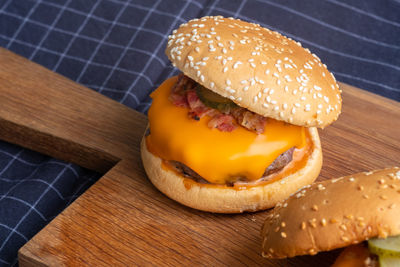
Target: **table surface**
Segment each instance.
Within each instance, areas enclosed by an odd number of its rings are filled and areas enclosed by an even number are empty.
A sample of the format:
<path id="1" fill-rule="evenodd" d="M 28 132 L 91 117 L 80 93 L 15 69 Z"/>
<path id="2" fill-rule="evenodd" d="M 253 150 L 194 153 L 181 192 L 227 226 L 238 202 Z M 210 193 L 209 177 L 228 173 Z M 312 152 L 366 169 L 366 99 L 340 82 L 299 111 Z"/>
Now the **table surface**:
<path id="1" fill-rule="evenodd" d="M 318 55 L 339 80 L 396 100 L 400 100 L 400 4 L 394 0 L 371 1 L 345 0 L 311 0 L 306 4 L 297 1 L 259 0 L 250 1 L 164 0 L 87 0 L 83 1 L 63 0 L 0 0 L 0 47 L 4 47 L 72 80 L 140 112 L 145 113 L 149 106 L 149 93 L 168 77 L 177 73 L 168 61 L 164 53 L 168 34 L 181 23 L 193 18 L 208 15 L 231 16 L 258 23 L 265 27 L 278 31 L 298 41 Z M 111 153 L 103 153 L 107 150 L 69 143 L 70 157 L 58 151 L 53 151 L 53 157 L 27 149 L 9 142 L 0 141 L 0 265 L 12 265 L 16 263 L 17 250 L 100 177 L 105 172 L 119 160 Z M 37 151 L 43 151 L 63 139 L 48 139 L 49 136 L 36 132 L 41 138 L 36 142 L 18 142 Z M 110 130 L 97 138 L 111 141 L 114 133 Z M 22 134 L 32 133 L 28 127 L 13 139 L 24 138 Z M 67 125 L 73 126 L 82 117 L 76 116 L 74 120 L 68 120 Z M 46 96 L 38 99 L 48 106 L 51 99 Z M 99 123 L 92 120 L 89 129 L 100 130 L 92 123 Z M 7 63 L 1 61 L 0 69 L 8 69 Z M 347 168 L 347 159 L 337 158 L 343 162 L 343 168 Z M 2 121 L 3 131 L 11 125 Z M 4 106 L 6 98 L 0 98 L 0 106 Z M 134 143 L 127 134 L 124 140 Z M 83 100 L 77 101 L 82 106 L 87 105 Z M 364 132 L 357 133 L 363 141 Z M 91 134 L 81 133 L 90 140 Z M 363 168 L 369 168 L 361 158 Z M 134 120 L 130 118 L 119 118 L 123 121 Z M 394 130 L 398 125 L 389 124 Z M 324 169 L 333 167 L 324 165 Z M 64 134 L 61 129 L 57 134 Z M 45 140 L 49 143 L 38 142 Z"/>
<path id="2" fill-rule="evenodd" d="M 104 265 L 129 265 L 133 263 L 140 265 L 212 265 L 255 266 L 259 265 L 328 266 L 334 259 L 338 252 L 323 253 L 313 257 L 297 257 L 292 259 L 275 261 L 262 258 L 260 254 L 260 229 L 267 211 L 234 215 L 215 214 L 197 211 L 183 206 L 169 199 L 152 186 L 146 177 L 141 164 L 139 148 L 141 137 L 147 124 L 147 118 L 139 113 L 11 53 L 0 49 L 0 57 L 9 67 L 0 71 L 0 96 L 4 98 L 4 109 L 0 110 L 1 137 L 8 141 L 100 171 L 108 170 L 104 176 L 22 248 L 19 253 L 21 266 Z M 400 104 L 396 102 L 341 83 L 343 94 L 343 112 L 337 122 L 320 132 L 324 156 L 324 164 L 319 180 L 328 179 L 362 171 L 391 166 L 399 164 L 400 130 Z"/>

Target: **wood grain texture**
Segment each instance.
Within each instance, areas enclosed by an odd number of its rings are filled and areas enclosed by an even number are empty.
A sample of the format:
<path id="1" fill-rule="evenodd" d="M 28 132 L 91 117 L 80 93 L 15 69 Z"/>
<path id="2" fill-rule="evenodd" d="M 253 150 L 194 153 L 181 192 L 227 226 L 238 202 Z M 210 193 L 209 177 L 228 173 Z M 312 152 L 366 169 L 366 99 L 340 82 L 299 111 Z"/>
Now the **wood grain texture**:
<path id="1" fill-rule="evenodd" d="M 279 261 L 268 260 L 261 257 L 260 228 L 268 212 L 247 213 L 236 215 L 211 214 L 187 208 L 165 197 L 147 181 L 140 159 L 138 145 L 146 123 L 146 118 L 142 115 L 36 65 L 0 49 L 0 62 L 7 61 L 9 66 L 5 69 L 0 64 L 0 102 L 8 107 L 0 110 L 0 138 L 104 172 L 112 165 L 117 164 L 95 184 L 23 247 L 19 252 L 20 266 L 70 266 L 79 265 L 102 266 L 150 265 L 163 266 L 191 265 L 198 266 L 329 266 L 337 255 L 337 251 Z M 365 170 L 399 165 L 400 153 L 400 104 L 341 83 L 344 101 L 343 112 L 338 121 L 320 132 L 324 155 L 323 169 L 319 179 L 327 179 Z M 46 103 L 51 109 L 43 109 L 43 98 L 52 99 Z M 88 162 L 85 156 L 92 156 Z M 107 169 L 100 166 L 107 163 Z M 28 91 L 35 90 L 34 94 Z"/>
<path id="2" fill-rule="evenodd" d="M 132 156 L 132 151 L 138 149 L 138 140 L 146 124 L 145 116 L 129 108 L 44 68 L 4 49 L 0 48 L 0 135 L 3 140 L 22 145 L 33 150 L 75 163 L 87 168 L 101 172 L 106 172 L 122 158 L 128 158 Z"/>

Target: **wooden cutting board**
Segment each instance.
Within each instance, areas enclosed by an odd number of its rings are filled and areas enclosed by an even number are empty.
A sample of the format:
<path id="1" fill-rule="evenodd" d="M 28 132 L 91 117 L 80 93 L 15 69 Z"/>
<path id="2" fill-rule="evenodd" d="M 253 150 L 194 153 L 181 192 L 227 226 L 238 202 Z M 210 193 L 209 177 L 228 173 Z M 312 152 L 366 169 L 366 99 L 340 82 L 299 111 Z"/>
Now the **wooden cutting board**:
<path id="1" fill-rule="evenodd" d="M 104 173 L 103 177 L 26 244 L 19 252 L 20 266 L 71 266 L 80 265 L 101 266 L 162 265 L 177 266 L 201 265 L 212 266 L 330 266 L 339 251 L 275 261 L 265 259 L 260 256 L 260 228 L 267 213 L 263 212 L 228 215 L 206 213 L 185 207 L 171 200 L 159 192 L 147 179 L 141 164 L 139 149 L 139 143 L 147 123 L 145 116 L 89 89 L 84 87 L 8 51 L 0 48 L 0 138 L 7 141 Z M 320 132 L 324 155 L 324 164 L 319 180 L 328 179 L 361 171 L 399 165 L 400 153 L 400 103 L 393 101 L 341 83 L 344 98 L 343 112 L 338 121 Z"/>

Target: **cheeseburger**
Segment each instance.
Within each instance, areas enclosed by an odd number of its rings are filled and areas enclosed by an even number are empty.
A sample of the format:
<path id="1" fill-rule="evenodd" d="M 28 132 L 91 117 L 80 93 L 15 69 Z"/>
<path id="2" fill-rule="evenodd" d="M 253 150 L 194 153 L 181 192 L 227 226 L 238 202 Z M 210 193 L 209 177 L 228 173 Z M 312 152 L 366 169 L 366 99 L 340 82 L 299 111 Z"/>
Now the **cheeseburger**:
<path id="1" fill-rule="evenodd" d="M 397 166 L 387 169 L 367 172 L 325 181 L 304 187 L 283 202 L 279 202 L 276 206 L 268 215 L 262 230 L 263 241 L 262 245 L 263 255 L 268 258 L 283 258 L 309 254 L 313 255 L 321 251 L 326 251 L 346 247 L 333 266 L 337 267 L 380 266 L 400 266 L 400 170 Z"/>
<path id="2" fill-rule="evenodd" d="M 165 81 L 151 96 L 153 101 L 148 113 L 149 129 L 142 140 L 141 152 L 144 168 L 150 180 L 158 189 L 171 198 L 193 208 L 211 212 L 236 213 L 270 208 L 299 188 L 311 183 L 319 174 L 322 162 L 322 156 L 317 127 L 323 128 L 337 119 L 341 109 L 341 96 L 334 78 L 317 56 L 302 47 L 299 43 L 258 25 L 231 18 L 217 16 L 195 19 L 183 24 L 169 36 L 166 54 L 172 62 L 182 73 Z"/>

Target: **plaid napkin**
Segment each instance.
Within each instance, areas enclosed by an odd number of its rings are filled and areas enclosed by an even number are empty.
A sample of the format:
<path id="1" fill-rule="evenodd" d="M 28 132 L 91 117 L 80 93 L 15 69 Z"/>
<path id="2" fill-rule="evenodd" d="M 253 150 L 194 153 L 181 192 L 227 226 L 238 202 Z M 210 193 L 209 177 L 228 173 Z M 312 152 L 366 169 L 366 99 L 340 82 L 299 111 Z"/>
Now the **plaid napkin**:
<path id="1" fill-rule="evenodd" d="M 141 112 L 146 112 L 150 104 L 149 93 L 168 77 L 177 73 L 164 54 L 168 34 L 180 24 L 192 18 L 207 15 L 223 15 L 250 21 L 280 32 L 300 42 L 321 58 L 335 75 L 338 80 L 396 100 L 400 100 L 400 2 L 395 0 L 366 1 L 350 0 L 319 0 L 299 1 L 255 0 L 251 1 L 231 0 L 206 1 L 158 0 L 0 0 L 0 45 L 94 90 Z M 57 215 L 63 209 L 98 179 L 101 175 L 75 165 L 51 158 L 4 142 L 0 142 L 0 265 L 16 265 L 17 250 Z"/>

